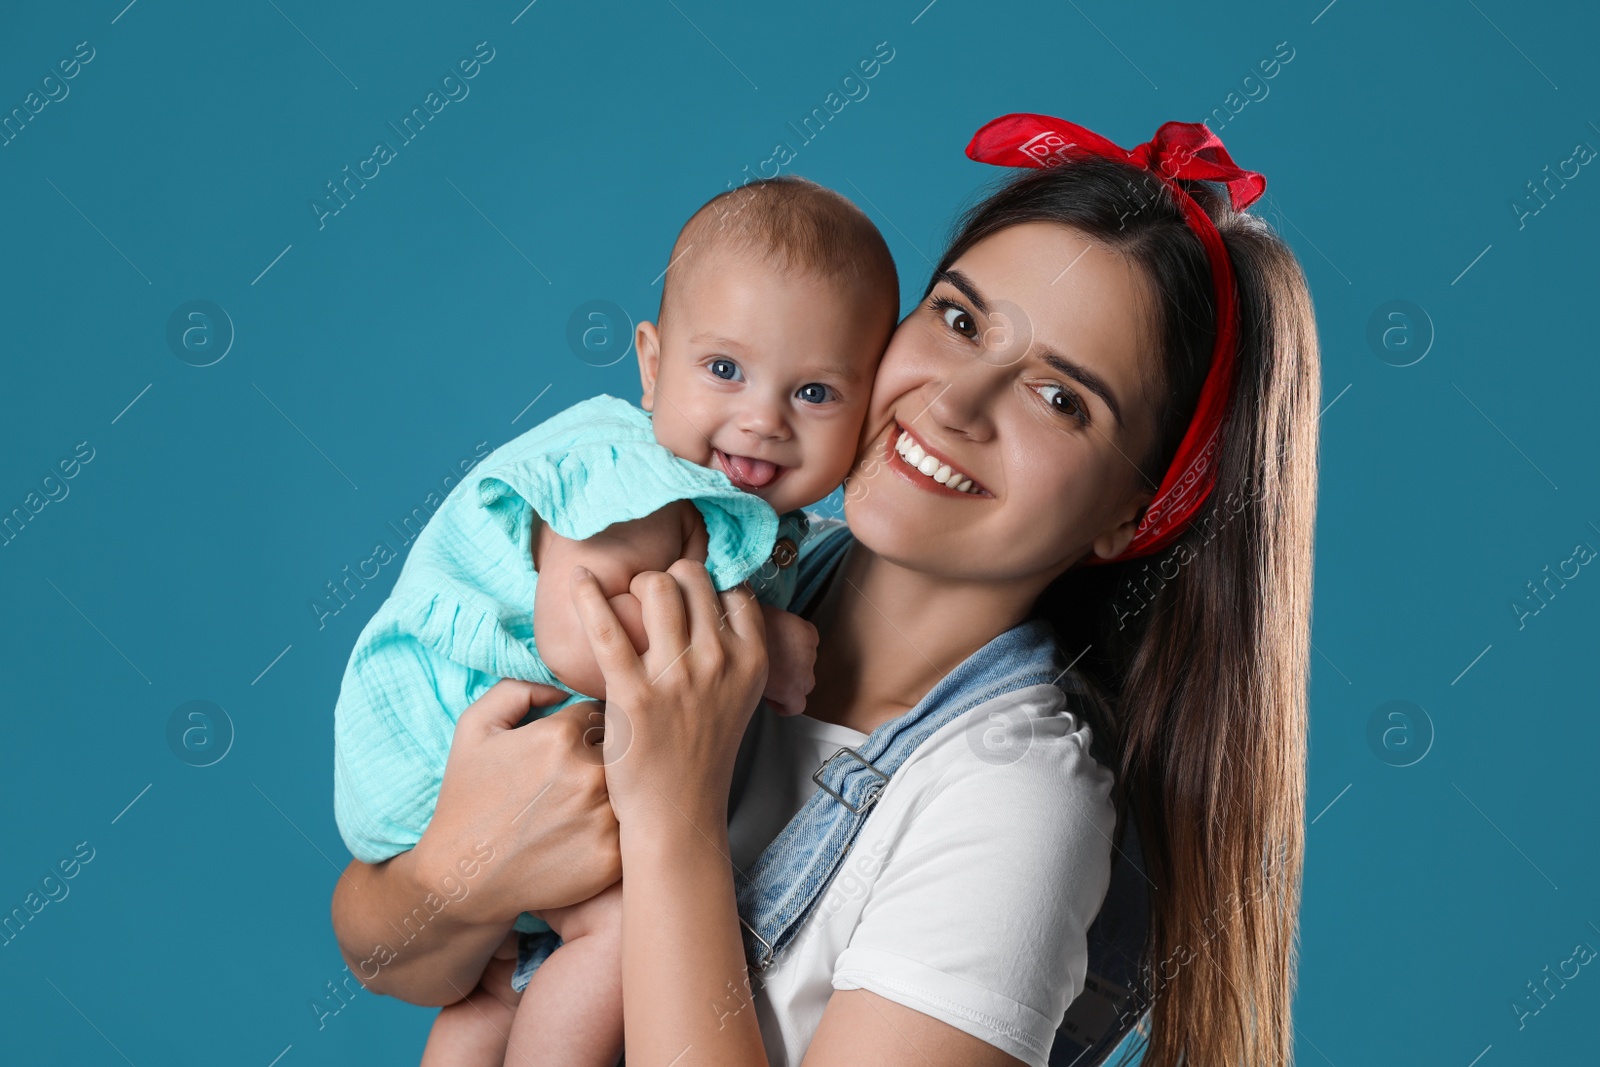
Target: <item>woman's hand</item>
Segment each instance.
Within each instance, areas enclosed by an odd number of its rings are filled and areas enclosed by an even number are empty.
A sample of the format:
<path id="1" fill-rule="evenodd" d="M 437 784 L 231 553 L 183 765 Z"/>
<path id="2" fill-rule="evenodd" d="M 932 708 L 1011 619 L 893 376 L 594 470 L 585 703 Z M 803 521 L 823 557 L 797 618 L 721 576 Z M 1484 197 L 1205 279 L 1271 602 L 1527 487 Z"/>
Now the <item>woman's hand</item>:
<path id="1" fill-rule="evenodd" d="M 749 985 L 727 844 L 727 802 L 735 754 L 767 675 L 764 620 L 753 595 L 742 586 L 718 596 L 702 563 L 679 559 L 667 572 L 645 572 L 632 581 L 650 643 L 642 659 L 636 652 L 593 576 L 581 568 L 574 572 L 573 596 L 606 682 L 605 773 L 619 823 L 623 865 L 622 954 L 625 1047 L 638 1063 L 666 1064 L 693 1048 L 695 1061 L 708 1067 L 766 1067 L 756 1012 L 738 1010 L 748 1001 Z"/>
<path id="2" fill-rule="evenodd" d="M 613 808 L 625 834 L 633 824 L 685 817 L 695 825 L 725 825 L 729 787 L 738 746 L 766 680 L 767 666 L 763 615 L 752 593 L 741 586 L 718 595 L 703 563 L 682 558 L 664 572 L 644 572 L 634 577 L 629 591 L 638 598 L 649 645 L 641 659 L 592 574 L 582 567 L 573 570 L 573 599 L 606 681 L 604 748 L 606 781 Z"/>
<path id="3" fill-rule="evenodd" d="M 476 986 L 497 946 L 503 945 L 519 912 L 567 905 L 592 895 L 616 881 L 620 873 L 618 826 L 607 798 L 599 750 L 600 722 L 596 705 L 575 705 L 518 728 L 531 709 L 561 700 L 566 694 L 548 686 L 502 680 L 463 713 L 457 724 L 434 816 L 416 847 L 375 865 L 353 860 L 338 881 L 332 904 L 332 920 L 341 951 L 354 974 L 369 990 L 417 1004 L 439 1006 L 458 1002 Z"/>
<path id="4" fill-rule="evenodd" d="M 598 704 L 577 704 L 518 728 L 531 709 L 566 698 L 565 693 L 552 687 L 507 679 L 500 682 L 462 713 L 457 723 L 433 818 L 415 850 L 421 875 L 439 885 L 446 878 L 462 879 L 461 863 L 492 849 L 461 903 L 460 915 L 469 922 L 510 922 L 521 912 L 568 905 L 593 895 L 617 880 L 621 873 L 617 822 L 608 801 L 605 774 L 598 749 L 603 727 Z"/>

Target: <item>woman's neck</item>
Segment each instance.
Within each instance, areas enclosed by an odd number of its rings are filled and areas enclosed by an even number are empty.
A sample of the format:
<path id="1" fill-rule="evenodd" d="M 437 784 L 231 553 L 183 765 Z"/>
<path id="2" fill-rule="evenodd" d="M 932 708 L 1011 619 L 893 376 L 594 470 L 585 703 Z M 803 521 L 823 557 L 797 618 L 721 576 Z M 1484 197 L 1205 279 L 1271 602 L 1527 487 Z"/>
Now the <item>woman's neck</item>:
<path id="1" fill-rule="evenodd" d="M 1039 591 L 996 582 L 966 583 L 907 569 L 879 556 L 859 543 L 851 544 L 810 619 L 820 630 L 815 689 L 807 698 L 807 715 L 867 733 L 912 708 L 936 683 L 978 649 L 1026 618 Z"/>

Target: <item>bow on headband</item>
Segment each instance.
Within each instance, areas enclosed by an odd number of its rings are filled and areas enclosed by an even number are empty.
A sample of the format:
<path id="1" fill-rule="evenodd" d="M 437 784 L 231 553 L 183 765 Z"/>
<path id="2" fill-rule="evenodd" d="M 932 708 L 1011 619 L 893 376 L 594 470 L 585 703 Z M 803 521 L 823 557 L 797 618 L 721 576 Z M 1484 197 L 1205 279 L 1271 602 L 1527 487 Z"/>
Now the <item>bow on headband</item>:
<path id="1" fill-rule="evenodd" d="M 967 147 L 967 156 L 977 161 L 1001 166 L 1049 168 L 1087 157 L 1111 159 L 1151 172 L 1166 184 L 1204 248 L 1211 270 L 1217 317 L 1217 330 L 1210 364 L 1193 417 L 1175 455 L 1129 545 L 1115 561 L 1140 557 L 1167 547 L 1182 533 L 1214 487 L 1220 432 L 1232 393 L 1238 324 L 1234 275 L 1224 242 L 1209 216 L 1178 182 L 1185 179 L 1225 184 L 1234 210 L 1243 210 L 1263 194 L 1266 183 L 1263 175 L 1237 167 L 1216 135 L 1202 124 L 1165 122 L 1150 141 L 1127 150 L 1083 127 L 1054 117 L 1024 113 L 1002 116 L 981 127 Z"/>

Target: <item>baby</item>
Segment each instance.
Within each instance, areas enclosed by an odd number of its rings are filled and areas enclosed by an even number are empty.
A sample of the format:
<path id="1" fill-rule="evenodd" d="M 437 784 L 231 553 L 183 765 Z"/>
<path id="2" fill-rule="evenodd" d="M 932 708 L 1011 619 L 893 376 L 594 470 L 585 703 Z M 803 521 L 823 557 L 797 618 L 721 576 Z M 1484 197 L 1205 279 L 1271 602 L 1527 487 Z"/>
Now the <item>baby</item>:
<path id="1" fill-rule="evenodd" d="M 795 559 L 808 527 L 802 508 L 829 495 L 853 466 L 876 366 L 897 318 L 898 287 L 892 259 L 878 229 L 846 198 L 803 179 L 787 177 L 748 184 L 715 197 L 689 219 L 672 249 L 657 323 L 641 322 L 635 332 L 644 410 L 606 396 L 575 405 L 497 450 L 452 492 L 413 547 L 393 593 L 362 633 L 347 669 L 337 710 L 336 815 L 356 858 L 377 863 L 417 843 L 406 829 L 430 818 L 451 730 L 460 713 L 501 676 L 543 682 L 573 694 L 563 705 L 605 696 L 603 679 L 568 593 L 567 578 L 580 563 L 594 573 L 638 650 L 646 647 L 639 603 L 628 591 L 633 576 L 689 557 L 704 562 L 718 590 L 749 580 L 766 614 L 770 667 L 765 699 L 779 713 L 798 713 L 813 682 L 815 631 L 785 609 L 794 591 Z M 586 901 L 523 917 L 469 997 L 440 1011 L 429 1037 L 423 1066 L 555 1064 L 613 1067 L 622 1051 L 621 882 Z M 556 582 L 541 596 L 534 592 L 544 572 Z"/>

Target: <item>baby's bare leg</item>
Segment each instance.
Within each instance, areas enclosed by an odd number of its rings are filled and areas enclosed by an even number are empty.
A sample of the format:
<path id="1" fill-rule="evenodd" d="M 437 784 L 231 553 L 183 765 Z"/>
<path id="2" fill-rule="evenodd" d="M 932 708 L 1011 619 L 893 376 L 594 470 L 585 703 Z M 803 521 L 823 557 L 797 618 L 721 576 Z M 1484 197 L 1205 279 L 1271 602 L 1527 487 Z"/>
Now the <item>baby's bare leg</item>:
<path id="1" fill-rule="evenodd" d="M 504 1064 L 514 1015 L 522 995 L 511 988 L 510 979 L 517 962 L 518 935 L 513 931 L 488 963 L 478 986 L 463 1000 L 441 1009 L 430 1032 L 420 1067 L 500 1067 Z"/>
<path id="2" fill-rule="evenodd" d="M 564 941 L 535 971 L 512 1022 L 504 1067 L 614 1067 L 623 1052 L 623 1025 L 621 969 L 622 887 L 620 881 L 593 897 L 565 908 L 539 912 Z"/>

